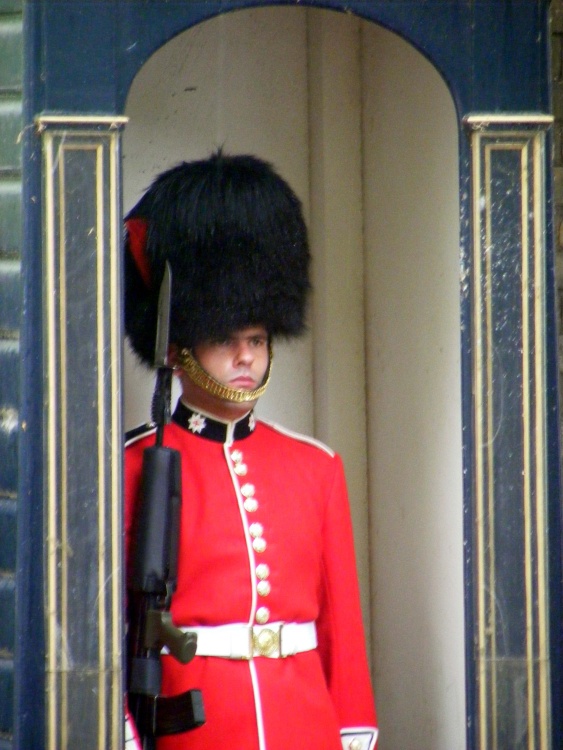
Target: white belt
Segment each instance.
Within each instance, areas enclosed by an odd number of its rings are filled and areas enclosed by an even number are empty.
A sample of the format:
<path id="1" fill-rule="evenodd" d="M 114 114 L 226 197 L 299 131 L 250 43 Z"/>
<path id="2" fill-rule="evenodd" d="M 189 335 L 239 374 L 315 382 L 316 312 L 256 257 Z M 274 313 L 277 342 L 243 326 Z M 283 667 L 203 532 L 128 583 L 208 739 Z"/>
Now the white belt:
<path id="1" fill-rule="evenodd" d="M 253 657 L 262 656 L 270 658 L 280 658 L 315 649 L 317 645 L 316 627 L 314 622 L 298 623 L 273 622 L 266 625 L 250 625 L 239 623 L 215 626 L 181 627 L 183 631 L 197 634 L 197 646 L 196 655 L 248 660 Z"/>

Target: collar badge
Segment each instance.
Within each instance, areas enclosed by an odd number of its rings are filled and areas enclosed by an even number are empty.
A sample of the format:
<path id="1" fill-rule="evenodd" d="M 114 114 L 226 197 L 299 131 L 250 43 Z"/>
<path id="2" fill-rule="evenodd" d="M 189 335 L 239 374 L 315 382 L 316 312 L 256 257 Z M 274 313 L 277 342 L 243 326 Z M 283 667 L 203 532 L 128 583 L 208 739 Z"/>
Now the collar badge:
<path id="1" fill-rule="evenodd" d="M 197 413 L 193 413 L 190 417 L 188 421 L 188 426 L 191 431 L 198 434 L 202 432 L 206 425 L 206 419 L 201 414 Z"/>

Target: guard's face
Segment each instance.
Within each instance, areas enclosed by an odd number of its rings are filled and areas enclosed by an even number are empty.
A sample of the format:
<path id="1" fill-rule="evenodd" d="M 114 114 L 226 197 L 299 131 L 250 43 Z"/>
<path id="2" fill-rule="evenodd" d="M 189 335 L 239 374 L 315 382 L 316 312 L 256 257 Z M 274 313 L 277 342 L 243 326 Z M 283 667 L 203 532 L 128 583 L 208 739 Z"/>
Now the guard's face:
<path id="1" fill-rule="evenodd" d="M 226 339 L 219 341 L 207 341 L 194 347 L 193 355 L 205 372 L 223 385 L 233 389 L 251 391 L 257 388 L 263 383 L 269 364 L 269 354 L 268 335 L 264 326 L 252 326 L 232 333 Z M 238 403 L 234 403 L 211 394 L 202 387 L 195 384 L 187 373 L 180 369 L 177 373 L 182 385 L 182 396 L 186 402 L 219 418 L 228 420 L 235 419 L 252 409 L 257 399 Z M 170 362 L 174 364 L 177 349 L 172 345 Z"/>
<path id="2" fill-rule="evenodd" d="M 263 381 L 269 363 L 268 338 L 266 329 L 261 326 L 253 326 L 233 333 L 225 340 L 205 342 L 194 347 L 193 353 L 203 369 L 222 384 L 239 390 L 255 390 Z"/>

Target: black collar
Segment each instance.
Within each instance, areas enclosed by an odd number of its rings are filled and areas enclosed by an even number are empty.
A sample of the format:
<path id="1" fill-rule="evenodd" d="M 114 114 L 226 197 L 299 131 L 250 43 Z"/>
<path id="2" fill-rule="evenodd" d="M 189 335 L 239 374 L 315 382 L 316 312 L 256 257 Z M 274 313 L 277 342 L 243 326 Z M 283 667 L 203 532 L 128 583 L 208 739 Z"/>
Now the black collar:
<path id="1" fill-rule="evenodd" d="M 198 411 L 179 400 L 172 416 L 172 421 L 187 430 L 201 437 L 221 443 L 225 443 L 246 438 L 251 435 L 255 428 L 255 418 L 252 410 L 240 419 L 235 421 L 223 421 L 211 416 L 207 413 Z"/>

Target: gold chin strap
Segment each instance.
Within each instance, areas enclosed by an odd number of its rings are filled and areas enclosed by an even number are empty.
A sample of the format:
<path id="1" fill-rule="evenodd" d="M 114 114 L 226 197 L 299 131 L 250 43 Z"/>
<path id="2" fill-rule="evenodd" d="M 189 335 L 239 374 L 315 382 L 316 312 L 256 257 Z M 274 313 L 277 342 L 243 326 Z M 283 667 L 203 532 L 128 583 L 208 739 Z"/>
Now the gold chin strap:
<path id="1" fill-rule="evenodd" d="M 256 400 L 263 395 L 268 385 L 270 379 L 273 356 L 273 350 L 271 344 L 269 346 L 269 358 L 268 367 L 263 380 L 260 386 L 252 390 L 239 389 L 230 387 L 221 383 L 204 370 L 193 355 L 190 349 L 184 348 L 179 351 L 177 358 L 178 364 L 196 385 L 212 395 L 224 400 L 236 403 L 242 403 Z"/>

